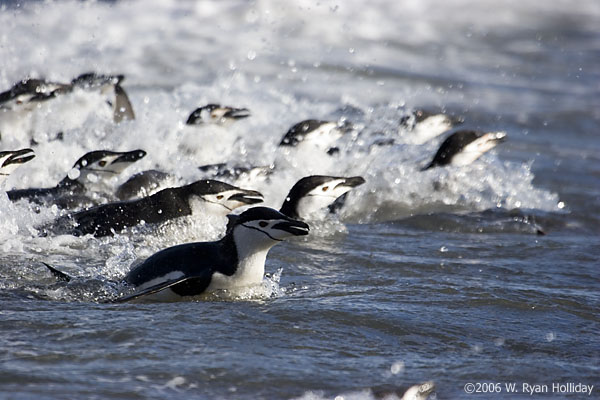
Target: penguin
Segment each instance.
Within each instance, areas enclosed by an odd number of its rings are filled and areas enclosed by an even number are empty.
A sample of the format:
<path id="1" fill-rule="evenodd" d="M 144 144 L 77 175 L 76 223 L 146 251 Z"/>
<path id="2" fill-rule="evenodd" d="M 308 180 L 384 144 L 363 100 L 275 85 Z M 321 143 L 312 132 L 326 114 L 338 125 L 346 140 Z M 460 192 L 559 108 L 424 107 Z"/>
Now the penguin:
<path id="1" fill-rule="evenodd" d="M 43 79 L 29 78 L 16 83 L 12 88 L 0 94 L 0 140 L 12 139 L 11 145 L 24 143 L 28 140 L 32 146 L 46 140 L 62 140 L 64 130 L 72 128 L 83 123 L 88 115 L 102 111 L 98 106 L 98 101 L 103 101 L 108 104 L 113 121 L 117 122 L 136 118 L 131 103 L 121 83 L 124 79 L 123 75 L 101 75 L 94 73 L 84 73 L 67 83 L 52 82 Z M 56 103 L 52 101 L 52 108 L 40 106 L 50 100 L 59 98 Z M 51 113 L 55 116 L 46 122 L 44 118 Z M 97 96 L 89 96 L 84 92 L 94 92 Z M 44 119 L 45 124 L 39 125 L 39 119 Z M 11 136 L 4 135 L 10 131 Z M 81 96 L 83 90 L 85 96 Z"/>
<path id="2" fill-rule="evenodd" d="M 250 181 L 260 177 L 266 177 L 272 173 L 273 166 L 255 166 L 233 165 L 225 163 L 218 163 L 216 164 L 210 164 L 199 166 L 198 169 L 202 172 L 214 178 L 233 180 L 237 180 L 243 177 L 247 177 Z"/>
<path id="3" fill-rule="evenodd" d="M 411 144 L 422 144 L 438 136 L 463 123 L 464 119 L 460 117 L 451 116 L 443 113 L 438 113 L 422 110 L 416 110 L 400 119 L 400 129 L 409 131 L 408 140 Z"/>
<path id="4" fill-rule="evenodd" d="M 96 188 L 105 186 L 108 180 L 114 176 L 118 175 L 127 167 L 145 156 L 146 152 L 142 150 L 135 150 L 127 152 L 117 152 L 105 150 L 100 150 L 87 153 L 76 161 L 68 175 L 54 187 L 48 188 L 35 188 L 11 190 L 7 192 L 9 198 L 12 202 L 24 199 L 37 204 L 53 203 L 60 208 L 69 208 L 79 201 L 94 202 L 88 198 L 79 198 Z"/>
<path id="5" fill-rule="evenodd" d="M 9 175 L 17 168 L 23 164 L 33 159 L 35 155 L 32 149 L 27 148 L 13 151 L 0 151 L 0 185 L 4 182 Z"/>
<path id="6" fill-rule="evenodd" d="M 66 92 L 70 90 L 70 85 L 56 82 L 51 82 L 44 79 L 30 78 L 26 78 L 16 83 L 8 90 L 0 93 L 0 111 L 6 112 L 10 110 L 14 111 L 20 108 L 27 110 L 33 109 L 37 103 L 54 98 L 57 94 Z"/>
<path id="7" fill-rule="evenodd" d="M 126 181 L 120 185 L 115 192 L 116 198 L 121 201 L 147 197 L 165 188 L 175 186 L 178 179 L 173 175 L 169 173 L 153 169 L 149 170 L 146 170 L 133 175 Z"/>
<path id="8" fill-rule="evenodd" d="M 263 197 L 261 193 L 253 190 L 242 189 L 223 182 L 212 180 L 201 180 L 185 186 L 164 189 L 150 196 L 135 200 L 104 204 L 61 217 L 51 227 L 43 227 L 43 231 L 58 234 L 70 234 L 76 236 L 91 234 L 97 237 L 110 236 L 127 228 L 135 226 L 143 222 L 154 224 L 180 217 L 203 213 L 225 216 L 237 207 L 263 202 Z"/>
<path id="9" fill-rule="evenodd" d="M 26 78 L 16 83 L 9 89 L 0 94 L 0 140 L 8 142 L 10 146 L 17 146 L 22 144 L 22 140 L 17 140 L 23 135 L 22 132 L 27 131 L 31 128 L 31 123 L 29 116 L 40 104 L 56 97 L 58 93 L 66 92 L 70 91 L 70 85 L 34 78 Z"/>
<path id="10" fill-rule="evenodd" d="M 359 176 L 351 177 L 338 177 L 330 176 L 314 175 L 302 178 L 293 186 L 284 201 L 279 211 L 291 218 L 305 220 L 309 219 L 319 211 L 330 206 L 339 198 L 354 188 L 365 183 L 365 179 Z"/>
<path id="11" fill-rule="evenodd" d="M 124 280 L 129 285 L 135 287 L 135 292 L 112 301 L 119 303 L 141 298 L 151 300 L 166 301 L 181 300 L 217 290 L 245 287 L 260 284 L 264 276 L 266 256 L 271 247 L 289 237 L 307 235 L 310 227 L 305 223 L 291 218 L 273 209 L 265 207 L 253 207 L 238 215 L 231 228 L 223 238 L 214 242 L 198 242 L 179 245 L 161 250 L 130 270 Z"/>
<path id="12" fill-rule="evenodd" d="M 235 108 L 227 106 L 222 106 L 218 104 L 209 104 L 204 106 L 203 106 L 196 109 L 190 114 L 186 122 L 187 125 L 199 125 L 209 123 L 221 125 L 227 125 L 235 121 L 249 117 L 251 115 L 249 110 L 245 108 Z"/>
<path id="13" fill-rule="evenodd" d="M 427 400 L 436 391 L 435 383 L 432 381 L 428 381 L 423 383 L 411 386 L 407 389 L 395 388 L 382 388 L 371 390 L 375 399 L 387 399 L 410 400 Z"/>
<path id="14" fill-rule="evenodd" d="M 335 153 L 334 143 L 346 133 L 353 129 L 353 125 L 348 122 L 340 123 L 329 121 L 309 119 L 300 122 L 292 126 L 286 133 L 280 142 L 279 146 L 296 147 L 309 144 L 325 151 Z"/>
<path id="15" fill-rule="evenodd" d="M 422 171 L 427 170 L 434 167 L 450 165 L 457 166 L 464 166 L 468 165 L 506 139 L 506 132 L 494 132 L 486 133 L 468 130 L 462 130 L 454 133 L 447 137 L 442 143 L 432 160 Z"/>
<path id="16" fill-rule="evenodd" d="M 436 389 L 434 381 L 428 381 L 421 384 L 411 386 L 403 395 L 400 400 L 427 400 L 429 397 Z"/>
<path id="17" fill-rule="evenodd" d="M 129 200 L 149 196 L 167 187 L 177 186 L 179 179 L 173 175 L 169 173 L 153 169 L 140 172 L 132 176 L 125 182 L 118 187 L 115 193 L 118 200 Z M 241 179 L 246 178 L 245 182 L 255 182 L 256 179 L 265 178 L 272 172 L 271 167 L 257 167 L 238 165 L 230 165 L 225 163 L 203 165 L 198 167 L 202 177 L 208 179 L 227 180 L 225 181 L 236 182 Z"/>
<path id="18" fill-rule="evenodd" d="M 113 111 L 113 121 L 116 123 L 126 120 L 135 120 L 135 115 L 132 105 L 127 94 L 121 85 L 124 79 L 124 75 L 103 75 L 92 72 L 88 72 L 80 75 L 73 79 L 71 83 L 72 87 L 92 91 L 97 91 L 101 94 L 106 97 L 106 102 Z"/>

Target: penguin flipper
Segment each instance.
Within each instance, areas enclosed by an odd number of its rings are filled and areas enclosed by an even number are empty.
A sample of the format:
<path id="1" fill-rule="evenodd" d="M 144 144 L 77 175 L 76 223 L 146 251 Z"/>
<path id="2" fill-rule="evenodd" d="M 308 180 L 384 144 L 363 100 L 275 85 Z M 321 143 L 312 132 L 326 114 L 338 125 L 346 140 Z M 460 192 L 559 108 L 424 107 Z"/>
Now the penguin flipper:
<path id="1" fill-rule="evenodd" d="M 48 269 L 54 277 L 55 276 L 59 281 L 70 282 L 72 279 L 72 277 L 61 271 L 44 262 L 42 262 Z"/>
<path id="2" fill-rule="evenodd" d="M 196 278 L 194 277 L 185 276 L 180 278 L 168 280 L 162 282 L 131 294 L 120 297 L 119 298 L 106 301 L 106 303 L 122 303 L 137 299 L 141 297 L 157 293 L 161 291 L 191 279 Z"/>
<path id="3" fill-rule="evenodd" d="M 116 101 L 113 118 L 114 122 L 118 123 L 124 120 L 135 120 L 135 114 L 131 103 L 126 92 L 118 83 L 115 87 L 116 97 Z"/>

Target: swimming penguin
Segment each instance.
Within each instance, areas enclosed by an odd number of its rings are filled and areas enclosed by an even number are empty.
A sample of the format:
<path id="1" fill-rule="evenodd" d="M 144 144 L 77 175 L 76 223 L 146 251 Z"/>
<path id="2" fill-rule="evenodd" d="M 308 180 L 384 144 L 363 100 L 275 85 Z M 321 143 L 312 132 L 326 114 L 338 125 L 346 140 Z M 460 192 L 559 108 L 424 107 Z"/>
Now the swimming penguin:
<path id="1" fill-rule="evenodd" d="M 331 151 L 332 147 L 336 141 L 353 128 L 352 124 L 345 122 L 342 125 L 336 122 L 310 119 L 300 122 L 294 125 L 286 132 L 279 145 L 284 146 L 296 147 L 302 144 L 309 144 L 325 151 Z"/>
<path id="2" fill-rule="evenodd" d="M 464 166 L 473 162 L 486 152 L 492 149 L 499 143 L 505 140 L 506 136 L 506 132 L 495 132 L 485 133 L 476 131 L 462 130 L 454 133 L 449 136 L 443 141 L 433 159 L 427 166 L 421 170 L 426 170 L 438 166 L 452 165 L 455 166 Z"/>
<path id="3" fill-rule="evenodd" d="M 35 155 L 32 149 L 27 148 L 13 151 L 0 151 L 0 184 L 2 184 L 9 175 L 17 168 L 23 164 L 33 159 Z"/>
<path id="4" fill-rule="evenodd" d="M 148 299 L 163 301 L 181 300 L 186 297 L 199 295 L 205 292 L 250 286 L 260 284 L 263 279 L 267 254 L 271 247 L 289 237 L 307 235 L 310 229 L 306 223 L 292 219 L 275 210 L 264 207 L 254 207 L 245 211 L 236 218 L 231 228 L 223 238 L 215 242 L 200 242 L 184 244 L 161 250 L 133 268 L 124 278 L 128 285 L 136 286 L 136 292 L 118 299 L 112 302 L 123 302 L 144 297 Z"/>
<path id="5" fill-rule="evenodd" d="M 87 152 L 73 166 L 66 177 L 54 187 L 48 188 L 36 188 L 12 190 L 7 192 L 10 201 L 17 201 L 23 199 L 39 204 L 49 203 L 55 204 L 60 208 L 69 208 L 82 200 L 86 202 L 93 202 L 92 198 L 83 198 L 87 193 L 99 188 L 103 189 L 109 179 L 119 174 L 127 167 L 145 156 L 146 152 L 142 150 L 137 150 L 126 152 L 117 152 L 105 150 Z"/>
<path id="6" fill-rule="evenodd" d="M 427 400 L 431 394 L 436 390 L 434 381 L 428 381 L 421 384 L 413 385 L 407 389 L 393 388 L 388 389 L 386 388 L 372 390 L 374 398 L 383 400 L 384 399 L 413 400 Z"/>
<path id="7" fill-rule="evenodd" d="M 135 114 L 132 106 L 127 94 L 121 85 L 124 79 L 124 75 L 103 75 L 92 72 L 88 72 L 80 75 L 72 80 L 71 84 L 73 88 L 77 88 L 92 91 L 97 91 L 106 97 L 106 101 L 113 111 L 113 121 L 117 123 L 126 120 L 131 120 L 135 119 Z"/>
<path id="8" fill-rule="evenodd" d="M 20 140 L 31 127 L 31 121 L 28 115 L 45 101 L 55 98 L 58 93 L 67 92 L 70 90 L 70 85 L 47 81 L 43 79 L 29 78 L 20 81 L 15 84 L 8 90 L 0 93 L 0 140 L 8 142 L 10 146 L 18 146 L 23 145 L 26 140 Z"/>
<path id="9" fill-rule="evenodd" d="M 248 117 L 251 115 L 249 110 L 245 108 L 235 108 L 226 106 L 222 106 L 218 104 L 208 104 L 208 105 L 200 107 L 193 111 L 189 116 L 186 122 L 187 125 L 198 125 L 208 123 L 223 125 L 226 125 L 234 121 Z"/>
<path id="10" fill-rule="evenodd" d="M 92 234 L 96 237 L 109 236 L 126 228 L 135 226 L 141 223 L 160 223 L 172 219 L 189 215 L 205 213 L 225 216 L 234 209 L 242 206 L 259 203 L 263 201 L 262 193 L 252 190 L 241 189 L 223 182 L 211 180 L 201 180 L 185 186 L 164 189 L 148 197 L 135 200 L 103 204 L 92 208 L 61 217 L 51 226 L 42 229 L 57 234 L 70 234 L 76 236 Z"/>
<path id="11" fill-rule="evenodd" d="M 47 81 L 43 79 L 27 78 L 16 83 L 8 90 L 0 93 L 0 111 L 16 110 L 18 108 L 31 109 L 35 107 L 36 103 L 53 98 L 59 93 L 70 90 L 70 85 Z"/>
<path id="12" fill-rule="evenodd" d="M 237 180 L 243 177 L 253 180 L 259 177 L 266 177 L 271 174 L 273 166 L 254 166 L 232 165 L 225 163 L 218 163 L 216 164 L 210 164 L 199 166 L 198 169 L 209 176 L 216 178 L 231 180 Z"/>
<path id="13" fill-rule="evenodd" d="M 441 113 L 436 113 L 423 110 L 417 110 L 401 118 L 400 125 L 401 129 L 410 131 L 410 135 L 406 135 L 410 144 L 422 144 L 436 137 L 458 125 L 464 122 L 463 117 L 456 117 Z"/>
<path id="14" fill-rule="evenodd" d="M 336 200 L 354 188 L 366 182 L 362 177 L 358 176 L 345 178 L 341 177 L 314 175 L 302 178 L 292 187 L 281 207 L 280 212 L 292 218 L 307 220 L 317 212 L 332 205 Z"/>
<path id="15" fill-rule="evenodd" d="M 169 173 L 153 169 L 139 172 L 133 175 L 126 181 L 119 186 L 115 192 L 117 199 L 122 200 L 129 200 L 139 198 L 147 197 L 165 188 L 170 187 L 177 186 L 178 179 L 173 175 Z"/>

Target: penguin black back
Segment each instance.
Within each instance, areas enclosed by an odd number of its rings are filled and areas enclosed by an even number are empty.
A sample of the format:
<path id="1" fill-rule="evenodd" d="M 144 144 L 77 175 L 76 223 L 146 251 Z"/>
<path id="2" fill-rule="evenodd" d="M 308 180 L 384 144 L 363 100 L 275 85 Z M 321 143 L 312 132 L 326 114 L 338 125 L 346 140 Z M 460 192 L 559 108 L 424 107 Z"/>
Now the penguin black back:
<path id="1" fill-rule="evenodd" d="M 481 136 L 480 132 L 468 130 L 462 130 L 454 133 L 447 137 L 441 144 L 432 160 L 423 170 L 426 170 L 438 166 L 450 164 L 453 156 L 459 152 L 466 146 Z"/>

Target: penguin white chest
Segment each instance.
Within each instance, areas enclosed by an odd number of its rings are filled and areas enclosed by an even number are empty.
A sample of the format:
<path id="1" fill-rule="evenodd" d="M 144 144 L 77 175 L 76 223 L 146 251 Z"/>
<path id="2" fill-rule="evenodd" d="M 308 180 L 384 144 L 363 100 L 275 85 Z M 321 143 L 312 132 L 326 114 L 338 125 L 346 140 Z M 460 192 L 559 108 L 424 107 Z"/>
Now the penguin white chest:
<path id="1" fill-rule="evenodd" d="M 236 270 L 232 276 L 217 272 L 213 274 L 210 285 L 206 290 L 225 289 L 257 285 L 261 283 L 263 279 L 265 271 L 265 262 L 269 250 L 276 242 L 271 239 L 266 235 L 250 229 L 233 232 L 238 261 Z"/>
<path id="2" fill-rule="evenodd" d="M 213 274 L 210 285 L 207 289 L 209 291 L 221 289 L 226 289 L 253 286 L 261 283 L 263 279 L 265 271 L 265 263 L 268 250 L 254 254 L 239 262 L 236 272 L 230 276 L 217 272 Z"/>

